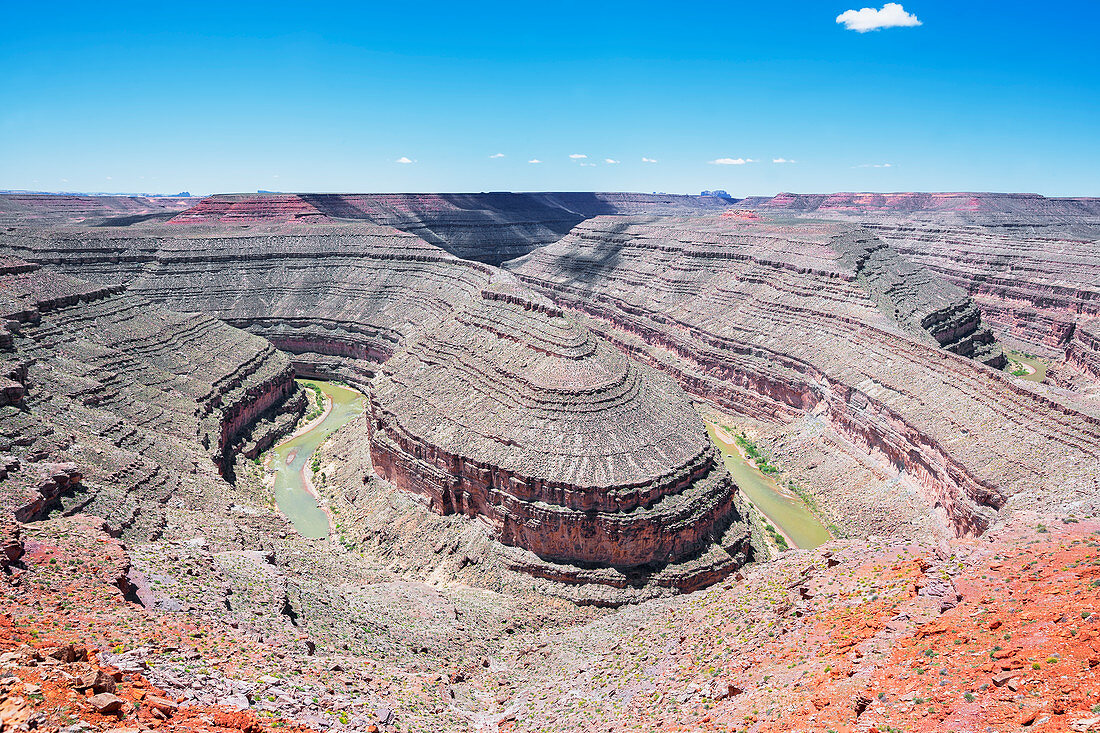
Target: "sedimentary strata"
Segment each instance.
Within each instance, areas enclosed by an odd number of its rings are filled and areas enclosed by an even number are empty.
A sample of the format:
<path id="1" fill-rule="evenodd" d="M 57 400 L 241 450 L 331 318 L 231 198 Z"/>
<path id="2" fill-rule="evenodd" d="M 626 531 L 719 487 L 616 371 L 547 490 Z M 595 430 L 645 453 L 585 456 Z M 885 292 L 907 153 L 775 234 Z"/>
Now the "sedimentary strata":
<path id="1" fill-rule="evenodd" d="M 313 225 L 307 233 L 277 225 L 212 237 L 199 230 L 171 229 L 172 236 L 149 237 L 125 228 L 101 231 L 94 247 L 84 233 L 53 232 L 47 241 L 11 236 L 14 250 L 35 248 L 35 257 L 62 270 L 86 272 L 89 277 L 127 283 L 128 291 L 184 311 L 204 312 L 264 337 L 288 354 L 298 374 L 344 378 L 371 392 L 371 449 L 376 472 L 418 496 L 436 513 L 458 513 L 485 521 L 498 541 L 530 553 L 513 559 L 513 566 L 548 576 L 574 576 L 578 564 L 661 570 L 671 563 L 682 563 L 666 572 L 668 586 L 687 589 L 731 573 L 752 554 L 749 527 L 742 522 L 734 485 L 718 462 L 699 418 L 678 386 L 664 376 L 628 358 L 500 270 L 478 262 L 459 259 L 413 236 L 368 223 Z"/>
<path id="2" fill-rule="evenodd" d="M 499 277 L 484 286 L 478 298 L 388 360 L 371 389 L 372 454 L 375 470 L 397 485 L 423 495 L 439 513 L 457 512 L 492 522 L 502 543 L 522 547 L 550 561 L 630 567 L 668 563 L 699 551 L 725 533 L 734 512 L 734 488 L 686 397 L 670 380 L 633 361 L 524 288 Z M 748 551 L 747 534 L 744 530 L 728 547 L 741 563 Z"/>
<path id="3" fill-rule="evenodd" d="M 981 532 L 1013 494 L 1048 497 L 1091 496 L 1097 487 L 1092 465 L 1100 453 L 1100 428 L 1094 416 L 1071 409 L 949 349 L 980 356 L 994 345 L 976 326 L 976 311 L 959 290 L 905 263 L 868 232 L 850 224 L 815 221 L 747 221 L 732 216 L 708 219 L 640 221 L 604 218 L 591 219 L 562 240 L 506 265 L 509 270 L 562 306 L 590 317 L 589 325 L 627 351 L 674 375 L 687 391 L 728 411 L 779 425 L 799 420 L 808 439 L 814 420 L 876 460 L 901 486 L 917 491 L 958 534 Z M 820 476 L 822 466 L 812 465 L 798 477 L 811 485 L 842 484 L 853 476 Z M 872 494 L 870 480 L 862 489 L 839 493 L 851 512 Z"/>
<path id="4" fill-rule="evenodd" d="M 2 483 L 3 509 L 22 521 L 43 518 L 51 509 L 95 507 L 118 526 L 141 525 L 153 533 L 160 519 L 150 506 L 198 489 L 216 468 L 228 469 L 236 452 L 265 437 L 251 434 L 252 425 L 267 411 L 291 409 L 290 397 L 297 397 L 289 360 L 265 341 L 202 314 L 177 314 L 124 292 L 122 286 L 94 284 L 10 260 L 0 276 L 0 299 L 6 336 L 3 360 L 21 365 L 15 372 L 22 394 L 0 409 L 0 452 L 9 456 Z"/>
<path id="5" fill-rule="evenodd" d="M 750 197 L 742 200 L 739 205 L 763 210 L 823 214 L 833 213 L 845 216 L 852 214 L 862 215 L 879 213 L 912 215 L 925 213 L 994 216 L 1024 224 L 1037 217 L 1060 219 L 1064 221 L 1079 221 L 1083 218 L 1100 215 L 1100 197 L 1073 197 L 1055 198 L 1026 193 L 938 192 L 859 193 L 839 192 L 827 194 L 780 193 L 773 197 Z"/>
<path id="6" fill-rule="evenodd" d="M 1089 354 L 1094 351 L 1089 334 L 1096 329 L 1088 322 L 1100 316 L 1100 265 L 1096 243 L 1100 236 L 1100 198 L 1049 198 L 1031 194 L 837 194 L 823 195 L 781 194 L 775 197 L 746 199 L 740 206 L 750 206 L 761 212 L 860 221 L 879 238 L 887 242 L 905 259 L 967 290 L 983 314 L 986 323 L 1012 346 L 1053 360 L 1062 367 L 1053 374 L 1054 380 L 1067 385 L 1099 382 Z"/>
<path id="7" fill-rule="evenodd" d="M 194 205 L 198 200 L 187 197 L 101 196 L 26 194 L 2 194 L 0 198 L 0 226 L 52 226 L 78 223 L 127 225 L 147 221 L 165 221 Z"/>
<path id="8" fill-rule="evenodd" d="M 560 238 L 584 219 L 597 215 L 630 214 L 681 215 L 725 209 L 733 200 L 708 196 L 618 193 L 498 193 L 470 194 L 260 194 L 211 196 L 171 219 L 173 225 L 236 225 L 270 222 L 314 223 L 344 221 L 364 221 L 408 232 L 459 257 L 497 264 Z"/>

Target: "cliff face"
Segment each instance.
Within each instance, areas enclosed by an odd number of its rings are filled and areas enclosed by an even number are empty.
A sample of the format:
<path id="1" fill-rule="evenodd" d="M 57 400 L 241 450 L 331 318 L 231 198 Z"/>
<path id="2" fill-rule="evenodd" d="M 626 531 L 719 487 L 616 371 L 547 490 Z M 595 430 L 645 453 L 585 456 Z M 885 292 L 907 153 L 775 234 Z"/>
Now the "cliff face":
<path id="1" fill-rule="evenodd" d="M 544 511 L 539 502 L 576 511 L 604 511 L 574 500 L 601 486 L 622 497 L 617 479 L 604 485 L 599 460 L 589 464 L 593 482 L 506 463 L 514 436 L 486 443 L 484 423 L 503 409 L 499 396 L 474 399 L 478 392 L 534 390 L 520 412 L 531 415 L 556 400 L 572 405 L 570 392 L 527 383 L 513 367 L 471 357 L 511 341 L 529 358 L 564 364 L 556 351 L 539 345 L 559 329 L 559 318 L 582 317 L 577 326 L 675 379 L 683 389 L 726 410 L 789 428 L 784 449 L 799 478 L 831 494 L 832 516 L 891 517 L 903 506 L 884 512 L 877 504 L 912 493 L 949 528 L 963 535 L 981 532 L 1011 495 L 1061 496 L 1092 487 L 1086 467 L 1096 451 L 1093 419 L 979 365 L 1003 363 L 981 296 L 884 226 L 894 214 L 867 222 L 789 220 L 780 213 L 740 209 L 717 216 L 622 216 L 628 208 L 696 206 L 692 198 L 568 194 L 212 197 L 170 222 L 145 222 L 124 226 L 57 226 L 44 233 L 18 228 L 2 235 L 6 250 L 60 270 L 88 277 L 181 310 L 207 313 L 269 339 L 301 374 L 343 378 L 378 391 L 374 412 L 377 469 L 424 497 L 435 510 L 481 516 L 505 544 L 536 549 L 543 559 L 628 565 L 690 554 L 721 530 L 724 500 L 715 493 L 687 513 L 699 521 L 689 532 L 620 534 L 621 522 Z M 555 316 L 520 287 L 511 295 L 492 295 L 499 269 L 460 258 L 395 227 L 448 222 L 450 247 L 463 220 L 469 234 L 496 231 L 490 221 L 551 221 L 550 210 L 580 216 L 609 207 L 615 214 L 588 219 L 564 237 L 506 265 L 568 312 Z M 470 402 L 454 434 L 409 426 L 420 407 L 403 402 L 436 393 Z M 952 207 L 973 214 L 958 196 L 920 196 L 859 203 L 903 210 L 917 223 L 922 211 Z M 1073 370 L 1088 375 L 1095 351 L 1086 326 L 1074 342 Z M 659 508 L 665 489 L 648 488 L 621 506 L 623 514 Z M 694 486 L 702 477 L 687 454 L 668 459 L 666 471 L 687 471 Z M 518 444 L 532 455 L 545 455 L 546 447 L 526 434 Z M 615 556 L 616 537 L 632 539 L 635 557 Z M 876 487 L 846 509 L 850 488 L 860 483 Z M 486 234 L 484 249 L 497 257 L 512 251 Z M 637 395 L 662 392 L 658 382 L 643 380 Z M 652 482 L 650 472 L 640 464 L 631 484 Z M 650 524 L 672 526 L 680 515 L 667 513 Z M 1038 206 L 1027 196 L 1007 198 L 1015 205 Z M 437 406 L 433 425 L 449 424 Z M 977 197 L 983 217 L 991 205 Z M 581 535 L 589 545 L 570 550 Z M 598 402 L 601 388 L 584 392 Z"/>
<path id="2" fill-rule="evenodd" d="M 28 194 L 0 194 L 0 226 L 51 226 L 84 222 L 98 223 L 131 224 L 147 221 L 165 221 L 194 205 L 197 200 L 185 197 L 96 196 Z"/>
<path id="3" fill-rule="evenodd" d="M 781 193 L 773 197 L 750 197 L 743 200 L 739 205 L 763 210 L 821 214 L 832 213 L 844 215 L 895 214 L 919 214 L 923 213 L 1003 216 L 1022 222 L 1038 217 L 1053 217 L 1073 220 L 1100 215 L 1100 198 L 1086 197 L 1049 198 L 1037 194 L 1019 193 L 952 192 L 929 192 L 863 193 L 840 192 L 828 194 Z"/>
<path id="4" fill-rule="evenodd" d="M 0 452 L 13 457 L 13 464 L 1 485 L 5 508 L 22 520 L 39 517 L 60 503 L 97 510 L 120 525 L 155 532 L 163 517 L 150 508 L 174 496 L 193 493 L 193 483 L 209 480 L 208 472 L 228 466 L 253 422 L 265 411 L 283 406 L 296 389 L 288 359 L 266 342 L 205 315 L 174 313 L 123 291 L 122 287 L 97 285 L 11 261 L 0 275 L 0 296 L 6 335 L 5 363 L 19 363 L 20 401 L 0 408 Z M 84 491 L 71 494 L 83 478 Z"/>
<path id="5" fill-rule="evenodd" d="M 701 549 L 723 534 L 736 514 L 732 503 L 735 489 L 684 394 L 668 378 L 634 362 L 519 285 L 497 275 L 474 300 L 386 362 L 371 391 L 372 457 L 376 471 L 396 484 L 421 495 L 440 513 L 456 512 L 491 521 L 503 543 L 523 547 L 550 561 L 630 567 L 676 561 Z M 747 530 L 740 537 L 747 547 Z"/>
<path id="6" fill-rule="evenodd" d="M 985 322 L 1002 338 L 1017 348 L 1063 363 L 1053 376 L 1057 382 L 1094 387 L 1099 380 L 1079 355 L 1090 351 L 1088 336 L 1075 338 L 1079 322 L 1086 335 L 1090 330 L 1089 320 L 1100 316 L 1100 260 L 1095 243 L 1100 236 L 1100 198 L 1048 198 L 1032 194 L 901 194 L 785 194 L 747 199 L 740 204 L 765 212 L 857 221 L 910 262 L 965 290 L 982 312 Z"/>
<path id="7" fill-rule="evenodd" d="M 668 571 L 659 582 L 684 589 L 719 579 L 744 563 L 753 550 L 737 504 L 736 489 L 712 449 L 700 419 L 679 387 L 665 376 L 635 362 L 498 268 L 452 256 L 414 236 L 367 223 L 312 226 L 307 234 L 278 227 L 212 237 L 180 228 L 177 236 L 152 238 L 129 232 L 104 232 L 92 247 L 86 235 L 51 235 L 48 244 L 39 242 L 37 256 L 59 268 L 128 282 L 128 291 L 184 311 L 201 311 L 262 336 L 288 354 L 297 373 L 348 379 L 371 394 L 370 443 L 375 472 L 420 497 L 435 513 L 460 514 L 483 521 L 502 544 L 525 552 L 513 556 L 515 566 L 544 577 L 574 576 L 577 565 Z M 227 432 L 237 424 L 231 412 Z"/>
<path id="8" fill-rule="evenodd" d="M 945 349 L 998 368 L 1007 362 L 992 333 L 982 325 L 982 313 L 966 292 L 928 269 L 917 266 L 902 257 L 896 249 L 863 228 L 835 237 L 830 244 L 837 251 L 839 263 L 855 272 L 857 281 L 885 313 L 910 332 L 927 334 Z"/>
<path id="9" fill-rule="evenodd" d="M 563 237 L 576 224 L 591 216 L 621 214 L 685 215 L 725 209 L 733 200 L 712 197 L 660 194 L 602 193 L 501 193 L 469 194 L 287 194 L 221 195 L 209 197 L 170 220 L 175 225 L 236 225 L 269 222 L 318 223 L 344 221 L 364 221 L 410 233 L 461 258 L 496 264 Z"/>
<path id="10" fill-rule="evenodd" d="M 1066 409 L 991 370 L 950 353 L 989 349 L 992 340 L 977 327 L 975 310 L 961 290 L 903 263 L 879 241 L 849 224 L 822 222 L 752 222 L 728 218 L 626 222 L 598 217 L 560 241 L 505 266 L 561 306 L 591 317 L 590 326 L 629 352 L 674 375 L 687 391 L 730 411 L 773 423 L 803 422 L 810 433 L 820 423 L 922 495 L 958 534 L 980 533 L 1008 498 L 1019 492 L 1048 497 L 1093 489 L 1090 464 L 1100 452 L 1100 429 L 1093 417 Z M 862 501 L 853 483 L 844 501 Z M 828 481 L 839 486 L 853 478 L 833 475 Z"/>
<path id="11" fill-rule="evenodd" d="M 1023 350 L 1060 361 L 1066 360 L 1071 370 L 1083 371 L 1095 382 L 1100 380 L 1074 357 L 1083 345 L 1075 336 L 1076 329 L 1090 330 L 1089 322 L 1100 316 L 1100 259 L 1095 240 L 1100 237 L 1100 215 L 1093 224 L 1061 225 L 1031 224 L 1013 228 L 997 225 L 973 225 L 964 227 L 930 223 L 881 222 L 873 225 L 876 233 L 910 258 L 968 291 L 982 309 L 991 325 L 1007 340 Z"/>
<path id="12" fill-rule="evenodd" d="M 127 284 L 128 290 L 181 311 L 206 313 L 262 336 L 290 355 L 296 369 L 307 375 L 342 376 L 364 385 L 378 364 L 391 356 L 404 338 L 447 315 L 456 303 L 476 292 L 492 268 L 478 263 L 461 261 L 413 236 L 368 223 L 348 226 L 315 226 L 307 233 L 282 229 L 221 230 L 212 234 L 170 228 L 171 236 L 127 229 L 101 229 L 94 240 L 86 232 L 53 232 L 48 238 L 10 237 L 14 250 L 33 252 L 38 260 L 66 273 L 80 272 L 100 282 Z"/>

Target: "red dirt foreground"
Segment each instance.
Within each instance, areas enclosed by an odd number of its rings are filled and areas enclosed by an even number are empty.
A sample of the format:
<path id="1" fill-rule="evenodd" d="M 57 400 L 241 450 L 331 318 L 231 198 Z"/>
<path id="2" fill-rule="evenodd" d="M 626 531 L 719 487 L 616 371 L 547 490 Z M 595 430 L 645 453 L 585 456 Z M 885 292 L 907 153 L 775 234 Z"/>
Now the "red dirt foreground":
<path id="1" fill-rule="evenodd" d="M 564 667 L 544 671 L 526 697 L 533 706 L 496 724 L 492 730 L 853 731 L 1100 731 L 1100 520 L 1058 520 L 1018 517 L 982 538 L 935 547 L 882 540 L 834 542 L 815 551 L 791 551 L 775 562 L 750 566 L 743 576 L 668 604 L 637 607 L 647 619 L 602 648 L 599 660 L 582 675 Z M 124 600 L 126 553 L 94 517 L 53 520 L 50 537 L 28 526 L 23 536 L 24 557 L 3 578 L 0 618 L 0 730 L 73 730 L 79 720 L 98 730 L 232 731 L 311 730 L 291 722 L 223 708 L 179 705 L 137 672 L 100 665 L 98 652 L 143 646 L 165 650 L 190 648 L 219 672 L 262 668 L 274 649 L 220 625 L 195 623 L 184 614 L 152 614 Z M 613 709 L 571 699 L 577 688 L 589 687 L 587 675 L 619 690 Z"/>
<path id="2" fill-rule="evenodd" d="M 1100 617 L 1100 521 L 1046 524 L 1020 521 L 986 539 L 958 543 L 950 555 L 928 548 L 895 545 L 859 548 L 841 542 L 820 554 L 793 553 L 763 574 L 758 566 L 745 587 L 724 589 L 696 606 L 689 623 L 681 616 L 669 628 L 680 626 L 679 642 L 661 686 L 629 710 L 632 720 L 664 730 L 835 731 L 1081 731 L 1100 730 Z"/>
<path id="3" fill-rule="evenodd" d="M 10 574 L 0 575 L 0 676 L 0 732 L 67 729 L 83 720 L 91 729 L 117 732 L 145 730 L 260 733 L 276 726 L 280 731 L 307 731 L 312 729 L 223 707 L 183 706 L 134 671 L 123 671 L 99 663 L 99 651 L 122 650 L 143 642 L 164 650 L 183 645 L 201 647 L 210 654 L 230 651 L 237 661 L 234 666 L 243 667 L 260 659 L 260 650 L 229 634 L 230 628 L 195 624 L 184 614 L 154 615 L 125 600 L 119 586 L 124 586 L 128 562 L 121 544 L 105 533 L 102 519 L 77 515 L 50 541 L 25 538 L 22 568 L 10 567 Z"/>

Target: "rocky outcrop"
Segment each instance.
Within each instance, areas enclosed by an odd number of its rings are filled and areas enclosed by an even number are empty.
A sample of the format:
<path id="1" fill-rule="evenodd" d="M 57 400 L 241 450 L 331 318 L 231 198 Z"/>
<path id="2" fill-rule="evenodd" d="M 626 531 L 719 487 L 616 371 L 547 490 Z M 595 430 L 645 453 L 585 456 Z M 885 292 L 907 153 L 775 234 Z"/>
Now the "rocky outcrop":
<path id="1" fill-rule="evenodd" d="M 1096 382 L 1100 383 L 1100 319 L 1080 319 L 1075 325 L 1072 337 L 1069 341 L 1066 348 L 1066 364 L 1090 377 Z"/>
<path id="2" fill-rule="evenodd" d="M 910 331 L 930 335 L 943 348 L 998 368 L 1005 365 L 1006 360 L 992 333 L 982 325 L 982 313 L 966 292 L 928 269 L 917 266 L 902 257 L 898 251 L 866 230 L 860 229 L 837 236 L 831 243 L 838 253 L 840 262 L 855 271 L 859 283 L 884 311 Z"/>
<path id="3" fill-rule="evenodd" d="M 483 289 L 479 298 L 415 340 L 385 363 L 371 390 L 372 459 L 377 472 L 394 483 L 420 495 L 438 513 L 459 513 L 491 522 L 502 543 L 524 548 L 550 561 L 623 567 L 663 564 L 683 558 L 713 543 L 734 518 L 734 487 L 685 396 L 671 381 L 632 361 L 565 316 L 559 309 L 498 276 Z"/>
<path id="4" fill-rule="evenodd" d="M 37 520 L 59 505 L 67 511 L 89 506 L 121 526 L 158 522 L 149 505 L 187 494 L 206 472 L 229 467 L 240 439 L 262 412 L 279 409 L 296 388 L 288 359 L 265 341 L 204 315 L 174 313 L 123 291 L 122 286 L 96 285 L 31 266 L 0 276 L 0 299 L 11 336 L 9 358 L 28 365 L 21 377 L 24 393 L 20 402 L 0 408 L 0 450 L 16 459 L 0 485 L 3 507 L 21 521 Z"/>
<path id="5" fill-rule="evenodd" d="M 1080 323 L 1100 316 L 1100 264 L 1093 239 L 1100 236 L 1100 217 L 1096 218 L 1089 240 L 1086 226 L 1036 225 L 1016 229 L 982 225 L 954 227 L 928 223 L 920 224 L 882 223 L 873 225 L 879 236 L 892 242 L 906 257 L 933 270 L 970 292 L 990 323 L 1004 338 L 1023 350 L 1059 361 L 1072 359 L 1074 332 Z"/>
<path id="6" fill-rule="evenodd" d="M 819 222 L 750 222 L 729 218 L 625 222 L 600 218 L 587 222 L 559 242 L 506 265 L 508 269 L 560 305 L 591 317 L 589 325 L 634 355 L 675 376 L 685 390 L 734 413 L 781 424 L 806 416 L 822 422 L 919 492 L 957 534 L 981 533 L 1008 498 L 1018 492 L 1049 497 L 1093 490 L 1090 464 L 1100 452 L 1100 431 L 1095 418 L 1053 402 L 988 369 L 939 348 L 939 336 L 965 353 L 976 332 L 964 294 L 927 276 L 898 266 L 897 257 L 850 224 Z"/>
<path id="7" fill-rule="evenodd" d="M 690 589 L 696 576 L 716 579 L 740 566 L 751 552 L 747 527 L 736 525 L 735 488 L 714 455 L 700 419 L 675 383 L 636 363 L 496 268 L 456 257 L 413 236 L 368 223 L 312 226 L 307 234 L 278 227 L 205 237 L 200 230 L 175 229 L 176 236 L 153 239 L 130 232 L 114 232 L 90 249 L 85 235 L 53 235 L 38 256 L 57 265 L 126 281 L 129 291 L 184 311 L 201 311 L 262 336 L 289 355 L 296 373 L 346 379 L 371 392 L 373 416 L 371 442 L 375 470 L 441 514 L 457 513 L 486 522 L 499 542 L 532 553 L 516 566 L 553 562 L 623 567 L 662 566 L 716 550 L 696 574 L 682 567 L 670 586 Z M 235 413 L 226 410 L 225 431 L 235 428 Z M 247 404 L 262 408 L 263 398 L 256 395 Z"/>
<path id="8" fill-rule="evenodd" d="M 1100 235 L 1100 198 L 1048 198 L 1032 194 L 836 194 L 820 195 L 781 194 L 773 198 L 749 198 L 739 205 L 755 207 L 756 211 L 858 221 L 907 260 L 968 292 L 981 311 L 985 323 L 1013 347 L 1062 363 L 1086 376 L 1074 363 L 1082 345 L 1072 345 L 1078 320 L 1100 317 L 1100 265 L 1095 244 Z"/>
<path id="9" fill-rule="evenodd" d="M 474 194 L 277 194 L 221 195 L 209 197 L 171 219 L 173 225 L 229 225 L 280 222 L 310 223 L 345 221 L 364 221 L 408 232 L 457 256 L 494 264 L 525 254 L 535 248 L 557 240 L 584 219 L 597 215 L 628 214 L 679 215 L 721 210 L 735 201 L 727 198 L 662 194 L 602 193 L 516 193 L 501 192 Z"/>

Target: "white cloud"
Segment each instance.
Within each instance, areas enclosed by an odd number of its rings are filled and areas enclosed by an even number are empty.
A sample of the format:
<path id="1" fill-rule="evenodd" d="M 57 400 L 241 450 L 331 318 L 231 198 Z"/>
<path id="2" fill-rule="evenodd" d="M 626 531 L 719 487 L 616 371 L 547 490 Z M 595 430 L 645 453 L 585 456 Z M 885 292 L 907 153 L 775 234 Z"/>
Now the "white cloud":
<path id="1" fill-rule="evenodd" d="M 655 159 L 650 158 L 642 156 L 642 162 L 647 163 L 656 163 L 659 162 Z"/>
<path id="2" fill-rule="evenodd" d="M 899 27 L 910 27 L 922 25 L 921 21 L 913 14 L 906 12 L 901 4 L 892 2 L 884 4 L 881 9 L 865 8 L 858 10 L 850 9 L 837 16 L 836 22 L 844 25 L 846 29 L 863 33 L 884 28 Z"/>
<path id="3" fill-rule="evenodd" d="M 708 161 L 709 164 L 718 165 L 743 165 L 750 163 L 758 162 L 757 160 L 749 158 L 730 158 L 719 158 L 714 160 Z"/>
<path id="4" fill-rule="evenodd" d="M 504 158 L 506 154 L 500 153 L 489 155 L 490 159 L 497 159 Z"/>
<path id="5" fill-rule="evenodd" d="M 111 176 L 106 176 L 106 180 L 111 181 L 109 180 L 113 180 L 113 177 Z"/>
<path id="6" fill-rule="evenodd" d="M 792 163 L 796 163 L 795 160 L 778 157 L 780 158 L 773 158 L 773 163 L 777 164 Z"/>
<path id="7" fill-rule="evenodd" d="M 595 167 L 596 165 L 595 163 L 581 162 L 580 165 L 582 167 Z"/>
<path id="8" fill-rule="evenodd" d="M 617 164 L 621 162 L 618 160 L 613 159 L 609 158 L 605 158 L 605 163 L 610 164 Z"/>
<path id="9" fill-rule="evenodd" d="M 542 162 L 541 160 L 537 159 L 531 159 L 527 162 L 530 164 L 538 164 Z"/>
<path id="10" fill-rule="evenodd" d="M 862 164 L 855 167 L 862 168 L 890 168 L 895 166 L 891 163 L 879 163 L 877 164 Z"/>
<path id="11" fill-rule="evenodd" d="M 414 161 L 405 156 L 399 158 L 394 162 L 401 164 L 410 164 L 414 162 Z"/>
<path id="12" fill-rule="evenodd" d="M 588 156 L 584 154 L 573 153 L 575 154 L 570 154 L 569 157 L 576 160 L 582 159 L 586 159 Z"/>

